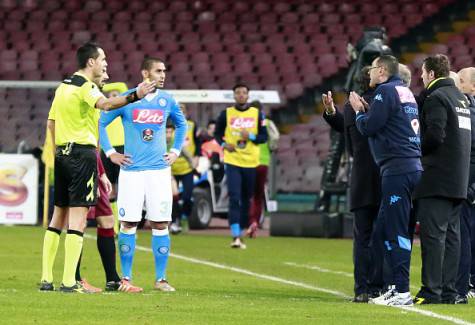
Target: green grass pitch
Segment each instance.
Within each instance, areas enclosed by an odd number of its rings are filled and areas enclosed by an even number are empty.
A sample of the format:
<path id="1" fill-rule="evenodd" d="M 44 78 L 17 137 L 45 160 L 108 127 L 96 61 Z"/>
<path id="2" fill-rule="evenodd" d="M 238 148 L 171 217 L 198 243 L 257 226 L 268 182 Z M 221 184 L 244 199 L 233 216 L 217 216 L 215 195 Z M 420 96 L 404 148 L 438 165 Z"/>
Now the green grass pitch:
<path id="1" fill-rule="evenodd" d="M 426 313 L 426 315 L 409 310 L 373 305 L 351 304 L 345 296 L 351 296 L 353 284 L 351 250 L 351 240 L 308 239 L 298 238 L 259 238 L 247 241 L 248 250 L 233 250 L 229 248 L 230 238 L 222 236 L 182 235 L 172 237 L 172 253 L 179 256 L 169 258 L 168 277 L 171 284 L 177 288 L 176 293 L 161 293 L 153 290 L 154 270 L 152 253 L 144 249 L 137 251 L 134 263 L 134 283 L 145 288 L 144 294 L 117 293 L 92 295 L 64 294 L 57 292 L 38 292 L 37 287 L 41 271 L 41 252 L 44 231 L 39 227 L 4 227 L 0 228 L 0 324 L 252 324 L 464 324 L 475 323 L 474 300 L 467 306 L 451 306 L 445 305 L 416 307 L 412 308 Z M 103 287 L 105 279 L 94 239 L 86 237 L 81 274 L 91 283 Z M 416 292 L 420 284 L 420 247 L 414 247 L 411 277 L 412 293 Z M 59 285 L 62 276 L 63 242 L 62 238 L 55 267 L 55 284 Z M 137 244 L 148 249 L 150 245 L 150 232 L 139 232 Z M 95 235 L 94 229 L 87 231 L 91 235 Z"/>

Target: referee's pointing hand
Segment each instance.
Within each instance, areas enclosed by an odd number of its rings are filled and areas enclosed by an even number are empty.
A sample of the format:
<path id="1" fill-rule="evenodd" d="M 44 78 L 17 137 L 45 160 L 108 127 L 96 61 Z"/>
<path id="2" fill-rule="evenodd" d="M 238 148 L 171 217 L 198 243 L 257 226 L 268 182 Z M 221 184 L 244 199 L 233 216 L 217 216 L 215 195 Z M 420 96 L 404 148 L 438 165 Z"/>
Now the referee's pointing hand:
<path id="1" fill-rule="evenodd" d="M 138 85 L 137 90 L 136 90 L 138 98 L 141 99 L 147 95 L 155 90 L 155 83 L 153 82 L 148 82 L 144 81 Z"/>

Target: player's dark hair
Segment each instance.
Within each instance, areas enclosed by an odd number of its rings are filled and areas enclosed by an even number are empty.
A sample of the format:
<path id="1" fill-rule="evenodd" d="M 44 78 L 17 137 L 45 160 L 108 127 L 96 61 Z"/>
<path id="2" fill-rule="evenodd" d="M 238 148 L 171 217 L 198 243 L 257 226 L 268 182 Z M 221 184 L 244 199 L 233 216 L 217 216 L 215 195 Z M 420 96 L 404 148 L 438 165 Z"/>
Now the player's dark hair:
<path id="1" fill-rule="evenodd" d="M 212 124 L 216 124 L 217 123 L 216 120 L 212 119 L 208 121 L 207 125 L 208 127 Z"/>
<path id="2" fill-rule="evenodd" d="M 448 77 L 450 73 L 450 64 L 449 60 L 447 56 L 442 54 L 435 54 L 437 55 L 430 56 L 424 59 L 423 62 L 423 66 L 424 64 L 426 72 L 434 71 L 434 78 Z"/>
<path id="3" fill-rule="evenodd" d="M 97 59 L 99 55 L 99 50 L 101 47 L 96 43 L 91 42 L 87 42 L 79 48 L 78 49 L 76 53 L 76 57 L 78 66 L 79 69 L 83 69 L 86 68 L 88 60 L 92 58 L 93 59 Z"/>
<path id="4" fill-rule="evenodd" d="M 245 84 L 243 83 L 239 83 L 235 85 L 234 85 L 232 89 L 234 93 L 237 90 L 235 89 L 242 88 L 246 88 L 247 91 L 249 91 L 249 87 Z"/>
<path id="5" fill-rule="evenodd" d="M 141 70 L 145 70 L 149 71 L 152 67 L 154 63 L 158 62 L 161 63 L 165 63 L 163 60 L 157 57 L 146 56 L 142 62 L 141 66 Z"/>
<path id="6" fill-rule="evenodd" d="M 389 75 L 392 76 L 397 75 L 399 71 L 399 64 L 398 59 L 391 55 L 382 55 L 378 57 L 378 61 L 377 62 L 378 66 L 383 66 L 387 70 Z"/>

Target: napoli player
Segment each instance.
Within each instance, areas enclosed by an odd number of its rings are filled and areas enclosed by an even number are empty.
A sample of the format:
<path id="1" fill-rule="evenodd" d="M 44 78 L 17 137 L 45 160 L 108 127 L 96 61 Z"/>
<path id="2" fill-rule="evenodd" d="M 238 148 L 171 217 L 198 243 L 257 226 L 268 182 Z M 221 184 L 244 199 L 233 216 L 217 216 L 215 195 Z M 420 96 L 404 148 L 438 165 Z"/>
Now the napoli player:
<path id="1" fill-rule="evenodd" d="M 147 212 L 147 218 L 150 222 L 152 229 L 152 249 L 154 254 L 156 277 L 155 288 L 162 291 L 176 291 L 173 287 L 168 284 L 165 273 L 169 254 L 170 242 L 168 224 L 171 220 L 172 205 L 171 166 L 178 157 L 186 135 L 187 127 L 186 120 L 177 103 L 171 95 L 159 89 L 140 100 L 117 110 L 101 115 L 99 125 L 101 146 L 111 161 L 121 166 L 118 184 L 118 204 L 119 218 L 121 222 L 118 240 L 123 276 L 119 290 L 129 292 L 143 292 L 142 288 L 134 286 L 130 283 L 132 275 L 132 266 L 135 248 L 137 225 L 141 219 L 144 200 Z M 162 88 L 165 80 L 166 70 L 164 62 L 157 58 L 145 58 L 141 67 L 142 77 L 156 83 L 156 88 Z M 119 116 L 121 116 L 125 135 L 125 143 L 124 154 L 117 153 L 110 144 L 106 131 L 106 126 Z M 167 153 L 166 134 L 166 122 L 169 116 L 176 126 L 175 140 L 171 149 Z"/>

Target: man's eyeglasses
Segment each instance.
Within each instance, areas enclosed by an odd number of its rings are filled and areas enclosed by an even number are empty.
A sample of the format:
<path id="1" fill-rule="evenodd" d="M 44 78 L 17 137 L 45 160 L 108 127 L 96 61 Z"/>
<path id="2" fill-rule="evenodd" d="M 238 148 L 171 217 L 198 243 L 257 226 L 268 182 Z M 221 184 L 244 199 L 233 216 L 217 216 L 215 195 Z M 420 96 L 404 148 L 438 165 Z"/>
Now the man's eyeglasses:
<path id="1" fill-rule="evenodd" d="M 381 68 L 381 66 L 373 66 L 375 67 L 371 67 L 368 69 L 369 71 L 376 68 Z"/>

